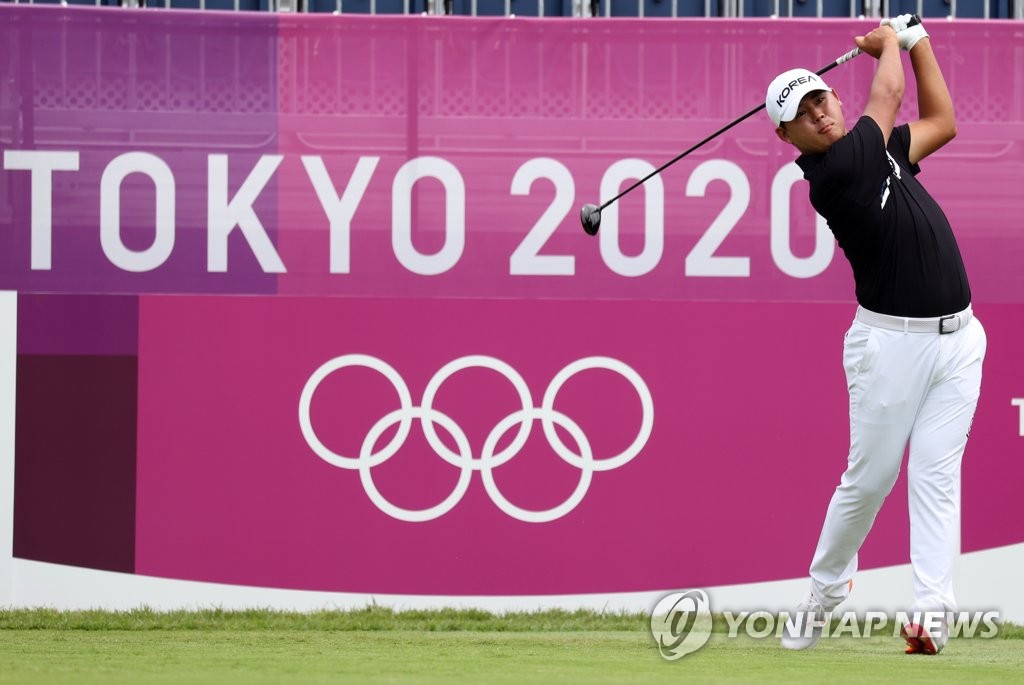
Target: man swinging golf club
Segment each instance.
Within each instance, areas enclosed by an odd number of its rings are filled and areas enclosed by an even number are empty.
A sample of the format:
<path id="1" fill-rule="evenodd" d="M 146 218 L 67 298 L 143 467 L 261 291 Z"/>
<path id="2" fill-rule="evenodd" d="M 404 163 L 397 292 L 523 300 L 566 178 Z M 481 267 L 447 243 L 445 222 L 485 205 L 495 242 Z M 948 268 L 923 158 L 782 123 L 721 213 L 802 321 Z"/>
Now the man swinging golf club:
<path id="1" fill-rule="evenodd" d="M 853 270 L 858 308 L 845 338 L 843 359 L 849 392 L 850 448 L 846 469 L 828 507 L 811 565 L 809 593 L 788 621 L 781 643 L 788 649 L 807 649 L 818 643 L 826 616 L 849 595 L 859 550 L 899 472 L 905 448 L 910 445 L 908 465 L 911 563 L 913 572 L 914 603 L 909 614 L 938 618 L 902 626 L 908 653 L 937 654 L 947 643 L 949 613 L 956 610 L 952 573 L 959 540 L 960 466 L 979 396 L 986 339 L 982 325 L 972 313 L 970 287 L 955 236 L 942 210 L 917 179 L 919 162 L 951 140 L 957 134 L 952 101 L 925 28 L 904 14 L 855 39 L 857 46 L 878 60 L 865 111 L 848 129 L 840 96 L 812 72 L 798 68 L 779 75 L 768 87 L 765 107 L 780 140 L 796 146 L 814 209 L 826 219 Z M 908 51 L 916 80 L 919 120 L 895 125 L 906 85 L 900 49 Z"/>

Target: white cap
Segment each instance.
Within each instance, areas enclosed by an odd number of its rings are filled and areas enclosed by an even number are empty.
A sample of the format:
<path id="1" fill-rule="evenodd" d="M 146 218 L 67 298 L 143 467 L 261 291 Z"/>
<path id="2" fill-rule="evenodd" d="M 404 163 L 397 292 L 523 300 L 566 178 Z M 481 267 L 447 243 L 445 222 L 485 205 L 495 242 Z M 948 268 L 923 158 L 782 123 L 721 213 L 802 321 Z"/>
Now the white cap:
<path id="1" fill-rule="evenodd" d="M 800 102 L 805 95 L 811 92 L 822 90 L 831 90 L 820 77 L 807 69 L 797 68 L 785 72 L 776 77 L 768 87 L 766 95 L 766 110 L 769 117 L 776 126 L 792 120 L 795 116 Z"/>

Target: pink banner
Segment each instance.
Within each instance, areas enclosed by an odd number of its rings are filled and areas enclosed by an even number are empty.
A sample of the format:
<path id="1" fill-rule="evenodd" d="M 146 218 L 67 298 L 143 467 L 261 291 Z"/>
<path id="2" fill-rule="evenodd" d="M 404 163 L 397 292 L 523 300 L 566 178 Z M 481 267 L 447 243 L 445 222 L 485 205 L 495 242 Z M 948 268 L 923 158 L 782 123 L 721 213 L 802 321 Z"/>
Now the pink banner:
<path id="1" fill-rule="evenodd" d="M 848 431 L 840 342 L 853 312 L 848 305 L 634 302 L 146 297 L 140 305 L 137 573 L 262 586 L 406 594 L 545 594 L 631 591 L 750 582 L 803 576 L 831 490 L 845 467 Z M 1024 475 L 1012 422 L 1001 400 L 1021 375 L 1009 351 L 995 345 L 964 470 L 965 550 L 1021 542 L 1020 528 L 1009 525 L 998 504 Z M 907 562 L 905 485 L 898 483 L 861 556 L 864 569 Z M 993 340 L 1020 339 L 1021 321 L 996 306 L 982 310 Z"/>
<path id="2" fill-rule="evenodd" d="M 608 592 L 733 584 L 802 576 L 849 445 L 841 339 L 855 311 L 850 267 L 811 208 L 791 148 L 778 141 L 762 113 L 734 128 L 607 209 L 598 238 L 581 232 L 580 205 L 601 201 L 761 102 L 768 79 L 793 65 L 818 69 L 842 54 L 871 23 L 853 20 L 551 20 L 120 12 L 4 5 L 0 15 L 0 289 L 19 291 L 16 557 L 169 577 L 271 587 L 409 594 L 534 594 Z M 1024 542 L 1024 528 L 1002 510 L 1024 473 L 1024 377 L 1018 183 L 1024 152 L 1024 72 L 1016 23 L 936 20 L 927 25 L 956 103 L 960 136 L 925 163 L 922 178 L 948 214 L 964 254 L 978 315 L 990 337 L 983 392 L 964 466 L 964 551 Z M 907 562 L 906 486 L 897 484 L 860 557 L 864 568 Z M 827 74 L 852 117 L 862 109 L 874 62 L 863 56 Z M 912 86 L 903 104 L 906 118 L 917 114 Z"/>
<path id="3" fill-rule="evenodd" d="M 10 46 L 11 59 L 1 62 L 0 116 L 7 122 L 0 188 L 0 247 L 9 260 L 0 274 L 0 288 L 51 292 L 215 292 L 408 297 L 544 297 L 708 300 L 850 301 L 849 269 L 825 227 L 817 226 L 790 148 L 774 138 L 768 118 L 759 114 L 708 144 L 605 211 L 601 236 L 591 240 L 579 230 L 579 206 L 600 201 L 763 101 L 765 83 L 795 64 L 820 69 L 852 46 L 852 36 L 871 25 L 858 20 L 602 21 L 394 17 L 120 13 L 0 6 L 0 43 Z M 923 177 L 950 217 L 962 244 L 977 302 L 1022 302 L 1024 282 L 1015 276 L 1022 254 L 1016 227 L 1016 180 L 1022 160 L 1023 71 L 1013 22 L 935 21 L 928 26 L 956 102 L 960 136 L 926 163 Z M 862 110 L 874 60 L 862 56 L 827 74 L 852 117 Z M 915 93 L 909 87 L 903 112 L 915 115 Z"/>

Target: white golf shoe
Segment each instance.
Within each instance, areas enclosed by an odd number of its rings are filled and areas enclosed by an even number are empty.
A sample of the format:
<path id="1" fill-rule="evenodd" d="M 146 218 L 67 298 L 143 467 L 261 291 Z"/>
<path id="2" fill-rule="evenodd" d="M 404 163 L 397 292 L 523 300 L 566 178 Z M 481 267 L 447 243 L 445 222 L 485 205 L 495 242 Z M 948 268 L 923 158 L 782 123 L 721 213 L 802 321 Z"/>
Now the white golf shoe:
<path id="1" fill-rule="evenodd" d="M 790 615 L 785 625 L 781 639 L 782 647 L 792 650 L 804 650 L 812 648 L 817 644 L 829 619 L 829 615 L 813 594 L 809 593 L 805 599 L 799 604 L 795 612 Z"/>

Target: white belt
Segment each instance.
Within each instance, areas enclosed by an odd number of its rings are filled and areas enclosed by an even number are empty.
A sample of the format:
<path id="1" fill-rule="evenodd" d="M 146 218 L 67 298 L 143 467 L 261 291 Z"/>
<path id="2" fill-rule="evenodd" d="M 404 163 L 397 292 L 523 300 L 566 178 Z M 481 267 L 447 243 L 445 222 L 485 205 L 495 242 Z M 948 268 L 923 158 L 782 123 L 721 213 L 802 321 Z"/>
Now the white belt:
<path id="1" fill-rule="evenodd" d="M 897 331 L 921 333 L 930 333 L 942 335 L 956 332 L 966 327 L 974 315 L 970 307 L 958 313 L 941 317 L 921 318 L 901 317 L 882 314 L 858 307 L 856 319 L 865 324 L 876 327 Z"/>

